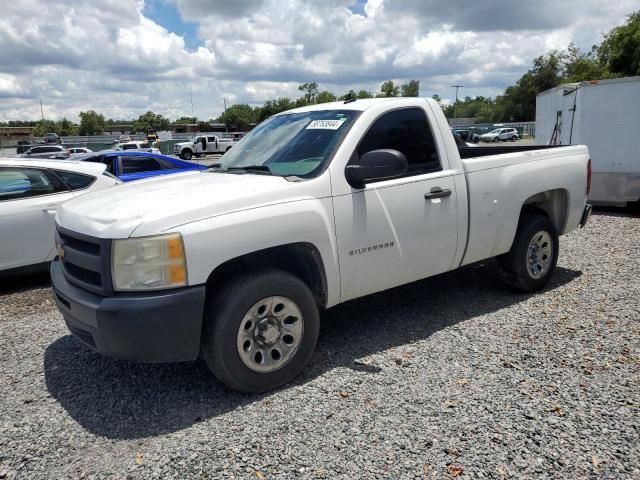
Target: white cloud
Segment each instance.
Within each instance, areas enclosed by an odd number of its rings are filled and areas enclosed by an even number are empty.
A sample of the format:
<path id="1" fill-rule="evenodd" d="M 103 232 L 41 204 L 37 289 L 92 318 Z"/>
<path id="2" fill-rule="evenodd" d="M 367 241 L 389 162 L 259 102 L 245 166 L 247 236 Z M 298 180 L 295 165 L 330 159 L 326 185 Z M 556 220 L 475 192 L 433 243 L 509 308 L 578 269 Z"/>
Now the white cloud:
<path id="1" fill-rule="evenodd" d="M 461 81 L 466 87 L 462 95 L 496 95 L 528 69 L 533 58 L 553 48 L 564 48 L 572 40 L 585 49 L 600 41 L 601 33 L 622 22 L 625 16 L 637 7 L 637 0 L 620 0 L 614 4 L 583 0 L 568 4 L 542 0 L 538 2 L 484 2 L 417 0 L 368 0 L 358 14 L 351 11 L 357 0 L 326 0 L 322 2 L 291 0 L 146 0 L 150 2 L 172 2 L 184 20 L 196 23 L 200 46 L 188 49 L 184 38 L 146 17 L 144 0 L 22 0 L 4 3 L 0 20 L 0 120 L 40 117 L 39 98 L 43 100 L 47 118 L 69 117 L 75 120 L 80 110 L 94 109 L 114 118 L 134 117 L 150 109 L 173 118 L 191 114 L 189 87 L 191 83 L 195 114 L 201 118 L 216 117 L 223 108 L 223 100 L 256 104 L 282 96 L 298 96 L 297 84 L 309 81 L 319 81 L 320 87 L 341 94 L 352 88 L 376 90 L 383 80 L 420 79 L 423 95 L 451 96 L 449 85 Z"/>

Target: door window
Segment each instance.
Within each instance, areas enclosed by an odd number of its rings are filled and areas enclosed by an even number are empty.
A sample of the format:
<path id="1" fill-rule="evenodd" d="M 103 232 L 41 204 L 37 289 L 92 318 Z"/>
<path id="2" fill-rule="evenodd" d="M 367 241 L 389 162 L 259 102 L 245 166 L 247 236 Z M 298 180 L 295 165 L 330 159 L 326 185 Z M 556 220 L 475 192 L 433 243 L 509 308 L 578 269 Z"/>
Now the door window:
<path id="1" fill-rule="evenodd" d="M 95 178 L 91 176 L 75 173 L 55 170 L 55 174 L 67 185 L 70 190 L 78 190 L 86 188 L 92 184 L 95 180 Z"/>
<path id="2" fill-rule="evenodd" d="M 419 108 L 408 108 L 392 111 L 385 114 L 375 121 L 359 144 L 357 151 L 359 157 L 372 150 L 383 149 L 391 149 L 398 150 L 406 156 L 408 165 L 407 176 L 428 173 L 442 170 L 442 168 L 433 136 L 425 112 Z"/>
<path id="3" fill-rule="evenodd" d="M 114 157 L 109 156 L 109 157 L 102 155 L 95 155 L 97 156 L 92 156 L 84 158 L 83 157 L 83 161 L 98 163 L 103 163 L 107 166 L 106 171 L 109 173 L 114 174 Z"/>
<path id="4" fill-rule="evenodd" d="M 143 157 L 121 157 L 122 163 L 123 174 L 127 174 L 161 170 L 163 169 L 161 164 L 157 160 L 153 158 Z"/>
<path id="5" fill-rule="evenodd" d="M 2 167 L 0 170 L 0 201 L 19 199 L 55 193 L 66 190 L 65 187 L 46 174 L 43 170 L 28 168 L 8 168 Z"/>

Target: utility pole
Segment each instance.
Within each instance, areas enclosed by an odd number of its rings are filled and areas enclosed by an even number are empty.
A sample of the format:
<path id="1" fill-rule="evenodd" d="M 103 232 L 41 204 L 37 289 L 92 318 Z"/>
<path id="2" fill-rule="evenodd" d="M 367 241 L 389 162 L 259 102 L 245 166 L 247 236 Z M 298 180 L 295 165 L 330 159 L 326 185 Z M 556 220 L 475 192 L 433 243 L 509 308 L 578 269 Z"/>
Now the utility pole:
<path id="1" fill-rule="evenodd" d="M 454 121 L 457 117 L 456 108 L 458 100 L 458 91 L 460 88 L 464 88 L 464 86 L 462 85 L 452 85 L 451 88 L 455 88 L 456 90 L 456 94 L 454 106 Z"/>
<path id="2" fill-rule="evenodd" d="M 41 115 L 42 117 L 42 122 L 44 123 L 45 118 L 44 117 L 42 101 L 40 98 Z"/>
<path id="3" fill-rule="evenodd" d="M 194 111 L 193 101 L 192 92 L 192 85 L 190 80 L 189 85 L 189 91 L 190 95 L 191 109 L 192 117 L 195 118 Z"/>

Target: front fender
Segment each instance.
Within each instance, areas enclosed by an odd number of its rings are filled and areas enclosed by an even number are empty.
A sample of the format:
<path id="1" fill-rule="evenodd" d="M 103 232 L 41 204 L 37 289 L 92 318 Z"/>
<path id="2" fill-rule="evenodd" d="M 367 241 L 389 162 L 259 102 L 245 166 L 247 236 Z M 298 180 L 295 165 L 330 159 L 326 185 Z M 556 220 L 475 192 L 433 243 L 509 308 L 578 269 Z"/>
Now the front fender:
<path id="1" fill-rule="evenodd" d="M 258 251 L 287 244 L 302 242 L 313 244 L 320 253 L 327 281 L 327 308 L 340 302 L 340 289 L 338 259 L 333 224 L 332 201 L 330 197 L 320 199 L 304 199 L 240 211 L 222 215 L 184 225 L 171 231 L 180 231 L 183 237 L 187 259 L 189 285 L 196 285 L 205 283 L 212 272 L 220 265 L 230 260 Z"/>

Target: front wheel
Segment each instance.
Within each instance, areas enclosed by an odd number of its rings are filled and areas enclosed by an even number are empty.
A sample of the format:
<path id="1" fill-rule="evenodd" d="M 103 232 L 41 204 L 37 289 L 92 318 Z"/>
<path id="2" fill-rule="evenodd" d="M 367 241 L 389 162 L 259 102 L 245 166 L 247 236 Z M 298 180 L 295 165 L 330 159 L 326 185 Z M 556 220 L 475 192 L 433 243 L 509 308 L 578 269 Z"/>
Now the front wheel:
<path id="1" fill-rule="evenodd" d="M 493 141 L 496 143 L 498 143 L 500 141 L 499 137 L 496 136 Z"/>
<path id="2" fill-rule="evenodd" d="M 231 388 L 244 392 L 263 392 L 287 383 L 300 373 L 311 357 L 318 339 L 320 321 L 318 307 L 311 291 L 299 278 L 281 270 L 269 270 L 239 277 L 209 301 L 205 315 L 202 342 L 202 354 L 207 365 L 217 378 Z"/>
<path id="3" fill-rule="evenodd" d="M 192 151 L 187 149 L 188 150 L 184 150 L 181 155 L 184 160 L 190 160 L 192 157 Z"/>
<path id="4" fill-rule="evenodd" d="M 543 288 L 550 279 L 555 271 L 558 258 L 559 248 L 558 234 L 554 225 L 547 217 L 541 214 L 523 213 L 520 219 L 515 238 L 510 251 L 499 258 L 500 273 L 505 282 L 523 292 L 534 292 Z"/>

